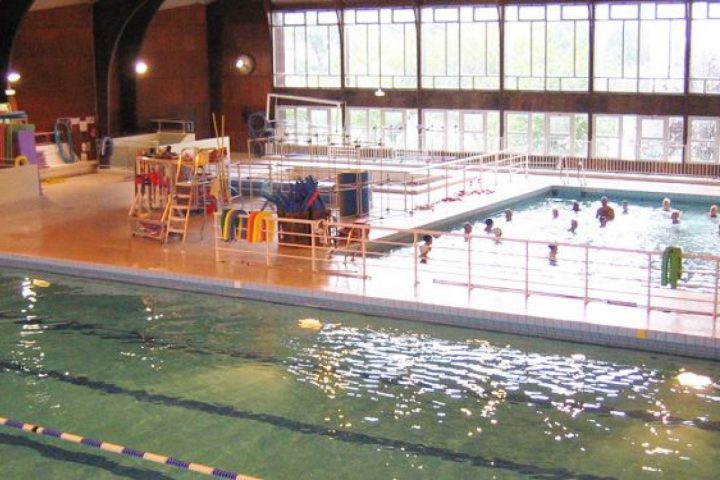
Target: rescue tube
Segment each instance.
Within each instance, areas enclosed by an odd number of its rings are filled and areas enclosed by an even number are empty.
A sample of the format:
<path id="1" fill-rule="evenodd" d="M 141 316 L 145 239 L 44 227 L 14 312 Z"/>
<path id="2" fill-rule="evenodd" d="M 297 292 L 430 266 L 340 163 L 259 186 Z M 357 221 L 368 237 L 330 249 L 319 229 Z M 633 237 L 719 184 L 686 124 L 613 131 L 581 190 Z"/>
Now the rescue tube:
<path id="1" fill-rule="evenodd" d="M 662 256 L 661 273 L 661 285 L 664 286 L 670 284 L 671 288 L 675 289 L 682 274 L 682 248 L 670 246 L 665 249 Z"/>

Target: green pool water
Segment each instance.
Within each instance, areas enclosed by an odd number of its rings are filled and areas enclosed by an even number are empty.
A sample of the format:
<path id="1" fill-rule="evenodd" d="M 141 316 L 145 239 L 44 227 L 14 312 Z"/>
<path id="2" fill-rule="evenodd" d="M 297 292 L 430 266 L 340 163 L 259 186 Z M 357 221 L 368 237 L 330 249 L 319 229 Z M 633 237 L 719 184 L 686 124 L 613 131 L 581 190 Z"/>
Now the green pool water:
<path id="1" fill-rule="evenodd" d="M 715 383 L 720 376 L 718 363 L 370 317 L 64 277 L 0 270 L 0 416 L 269 479 L 486 479 L 717 478 L 717 452 L 720 445 L 720 389 L 716 383 L 702 389 L 681 386 L 675 378 L 683 369 L 707 376 Z M 0 477 L 10 479 L 168 479 L 203 478 L 194 474 L 0 426 Z M 321 330 L 299 328 L 298 319 L 315 318 L 324 324 Z M 51 282 L 47 289 L 31 285 L 33 277 Z"/>

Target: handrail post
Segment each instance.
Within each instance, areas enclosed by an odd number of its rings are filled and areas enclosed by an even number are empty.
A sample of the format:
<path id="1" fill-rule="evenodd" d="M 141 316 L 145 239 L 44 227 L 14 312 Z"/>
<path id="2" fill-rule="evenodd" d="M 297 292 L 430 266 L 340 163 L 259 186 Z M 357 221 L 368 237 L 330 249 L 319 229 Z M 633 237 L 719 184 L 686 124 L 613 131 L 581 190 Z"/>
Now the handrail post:
<path id="1" fill-rule="evenodd" d="M 418 278 L 418 259 L 417 232 L 413 230 L 413 247 L 414 269 L 414 284 L 416 287 L 419 283 Z"/>
<path id="2" fill-rule="evenodd" d="M 361 226 L 361 244 L 362 266 L 362 277 L 363 279 L 367 278 L 366 267 L 366 257 L 367 259 L 366 250 L 366 241 L 369 235 L 369 230 L 367 226 Z"/>
<path id="3" fill-rule="evenodd" d="M 586 243 L 585 248 L 585 274 L 584 297 L 584 302 L 586 306 L 589 302 L 589 247 Z"/>
<path id="4" fill-rule="evenodd" d="M 525 293 L 526 301 L 530 297 L 529 289 L 529 242 L 525 241 Z"/>
<path id="5" fill-rule="evenodd" d="M 312 271 L 315 272 L 317 271 L 316 264 L 316 247 L 315 234 L 317 230 L 317 224 L 310 224 L 311 232 L 310 236 L 311 240 L 311 257 Z"/>
<path id="6" fill-rule="evenodd" d="M 272 239 L 269 236 L 270 228 L 269 230 L 268 224 L 269 220 L 263 218 L 262 223 L 265 240 L 266 250 L 266 266 L 271 267 L 270 254 L 270 244 Z"/>
<path id="7" fill-rule="evenodd" d="M 467 240 L 468 260 L 468 269 L 467 267 L 468 275 L 468 291 L 472 291 L 472 250 L 471 248 L 473 236 L 469 235 L 466 240 Z"/>
<path id="8" fill-rule="evenodd" d="M 716 332 L 718 316 L 718 291 L 720 288 L 720 259 L 716 259 L 715 280 L 714 304 L 713 315 L 713 338 L 717 337 L 716 336 Z"/>

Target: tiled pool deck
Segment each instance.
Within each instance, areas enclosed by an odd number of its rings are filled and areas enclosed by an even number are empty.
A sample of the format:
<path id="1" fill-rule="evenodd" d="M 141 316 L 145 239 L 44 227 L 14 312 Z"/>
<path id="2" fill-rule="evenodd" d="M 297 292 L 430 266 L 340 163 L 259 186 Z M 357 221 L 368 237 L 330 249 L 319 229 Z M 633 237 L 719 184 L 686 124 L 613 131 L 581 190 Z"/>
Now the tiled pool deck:
<path id="1" fill-rule="evenodd" d="M 263 259 L 223 254 L 220 261 L 215 260 L 211 222 L 206 223 L 201 239 L 200 219 L 196 218 L 187 242 L 164 244 L 131 236 L 133 220 L 127 216 L 133 185 L 128 174 L 104 172 L 45 186 L 45 197 L 31 204 L 20 204 L 0 211 L 0 264 L 6 266 L 210 293 L 222 295 L 448 324 L 518 334 L 716 359 L 720 359 L 720 338 L 713 336 L 713 318 L 652 311 L 649 318 L 645 309 L 598 302 L 585 303 L 581 300 L 533 295 L 526 299 L 524 294 L 475 288 L 469 291 L 465 288 L 422 281 L 416 287 L 406 271 L 394 273 L 386 270 L 367 279 L 311 271 L 310 262 L 282 257 L 268 268 Z M 434 210 L 417 211 L 412 215 L 395 211 L 385 212 L 384 219 L 372 222 L 398 228 L 422 227 L 447 218 L 461 219 L 471 211 L 504 202 L 511 198 L 562 184 L 557 177 L 533 176 L 527 179 L 516 176 L 511 183 L 501 183 L 489 194 L 467 196 L 462 201 L 437 204 Z M 587 179 L 587 188 L 601 192 L 607 189 L 653 192 L 672 195 L 690 194 L 718 198 L 718 183 L 707 182 L 694 184 L 671 181 L 660 183 L 636 180 Z"/>

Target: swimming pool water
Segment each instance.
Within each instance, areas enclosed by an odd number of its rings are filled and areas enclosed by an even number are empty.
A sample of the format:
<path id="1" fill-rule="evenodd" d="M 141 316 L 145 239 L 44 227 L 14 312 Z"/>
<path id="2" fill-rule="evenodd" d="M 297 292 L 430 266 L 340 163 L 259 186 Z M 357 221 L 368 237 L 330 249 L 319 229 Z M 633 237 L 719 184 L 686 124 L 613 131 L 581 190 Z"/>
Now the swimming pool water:
<path id="1" fill-rule="evenodd" d="M 680 386 L 674 377 L 684 368 L 718 381 L 720 368 L 716 363 L 363 316 L 46 275 L 51 287 L 39 289 L 28 280 L 34 276 L 6 269 L 0 275 L 0 415 L 269 479 L 451 478 L 548 479 L 581 478 L 717 478 L 717 446 L 720 441 L 720 388 L 716 383 L 702 391 Z M 0 453 L 2 478 L 198 478 L 188 473 L 0 427 Z M 319 330 L 299 328 L 298 319 L 317 318 L 325 325 Z"/>
<path id="2" fill-rule="evenodd" d="M 474 233 L 483 232 L 485 218 L 491 218 L 496 226 L 501 228 L 505 237 L 543 240 L 642 250 L 663 250 L 669 246 L 680 246 L 687 252 L 715 254 L 720 250 L 719 219 L 708 216 L 710 204 L 685 200 L 672 200 L 672 209 L 681 210 L 681 224 L 673 225 L 668 211 L 663 211 L 661 204 L 663 195 L 638 197 L 631 193 L 608 193 L 610 205 L 615 210 L 615 220 L 607 223 L 606 228 L 601 228 L 595 216 L 602 194 L 570 189 L 557 189 L 546 195 L 515 203 L 501 209 L 469 219 L 474 225 Z M 514 212 L 511 222 L 507 222 L 503 213 L 504 208 L 511 208 Z M 575 234 L 568 232 L 572 219 L 577 220 L 579 226 Z M 572 204 L 575 199 L 581 204 L 581 212 L 572 212 Z M 628 200 L 628 213 L 623 215 L 622 200 Z M 553 220 L 552 209 L 558 209 L 559 217 Z M 459 232 L 462 225 L 457 225 L 454 230 Z"/>

